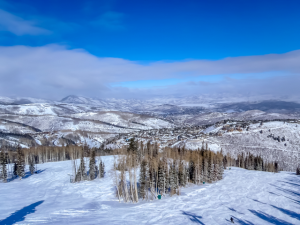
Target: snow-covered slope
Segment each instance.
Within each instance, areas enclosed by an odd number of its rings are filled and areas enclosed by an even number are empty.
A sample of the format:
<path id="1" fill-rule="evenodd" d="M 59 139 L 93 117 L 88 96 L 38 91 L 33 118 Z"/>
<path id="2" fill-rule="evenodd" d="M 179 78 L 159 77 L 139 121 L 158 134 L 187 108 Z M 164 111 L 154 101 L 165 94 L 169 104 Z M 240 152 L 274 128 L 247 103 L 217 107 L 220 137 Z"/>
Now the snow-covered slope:
<path id="1" fill-rule="evenodd" d="M 0 132 L 24 134 L 34 134 L 38 144 L 41 140 L 35 130 L 46 132 L 54 133 L 60 137 L 68 135 L 77 137 L 71 139 L 77 144 L 76 140 L 86 140 L 86 138 L 90 138 L 103 141 L 105 138 L 134 131 L 167 128 L 171 128 L 175 126 L 209 125 L 225 120 L 239 120 L 243 121 L 258 120 L 299 119 L 300 115 L 298 110 L 299 104 L 290 102 L 276 101 L 254 102 L 239 102 L 231 103 L 223 98 L 219 100 L 213 99 L 208 96 L 188 97 L 181 98 L 169 97 L 150 99 L 146 100 L 126 99 L 104 99 L 106 100 L 70 95 L 58 102 L 29 98 L 10 98 L 0 97 L 0 122 L 8 122 L 7 124 L 1 123 Z M 58 137 L 51 137 L 51 143 L 59 143 L 52 140 Z M 245 109 L 254 109 L 247 111 L 242 111 Z M 2 138 L 4 137 L 0 137 L 0 146 Z"/>
<path id="2" fill-rule="evenodd" d="M 292 173 L 282 172 L 275 174 L 267 172 L 249 171 L 238 168 L 234 168 L 225 171 L 224 179 L 216 183 L 198 186 L 194 185 L 181 189 L 181 196 L 166 197 L 151 202 L 141 201 L 136 204 L 119 203 L 114 191 L 111 169 L 113 165 L 113 156 L 102 157 L 106 167 L 106 173 L 104 178 L 78 183 L 70 183 L 68 175 L 72 169 L 70 161 L 47 163 L 38 165 L 39 173 L 29 176 L 22 180 L 16 179 L 8 183 L 0 183 L 0 224 L 113 224 L 198 224 L 221 225 L 232 224 L 229 220 L 233 218 L 235 224 L 261 225 L 268 224 L 275 224 L 294 225 L 299 224 L 300 219 L 299 198 L 300 177 Z"/>
<path id="3" fill-rule="evenodd" d="M 14 133 L 13 135 L 6 134 L 3 136 L 0 135 L 0 146 L 1 144 L 1 140 L 12 141 L 18 143 L 21 141 L 14 134 L 28 134 L 32 136 L 37 144 L 40 144 L 45 139 L 52 140 L 48 143 L 51 145 L 60 145 L 65 144 L 58 140 L 64 137 L 72 141 L 77 144 L 90 143 L 90 147 L 98 147 L 105 139 L 113 137 L 121 133 L 129 133 L 133 131 L 154 129 L 167 128 L 173 127 L 173 124 L 167 121 L 153 117 L 138 114 L 114 111 L 104 111 L 70 114 L 63 114 L 57 113 L 58 111 L 50 107 L 47 112 L 44 107 L 38 111 L 18 111 L 14 114 L 0 114 L 0 132 L 9 133 Z M 26 145 L 31 146 L 32 142 L 27 141 Z M 23 109 L 28 105 L 24 105 Z M 74 111 L 78 109 L 79 108 L 75 108 Z"/>

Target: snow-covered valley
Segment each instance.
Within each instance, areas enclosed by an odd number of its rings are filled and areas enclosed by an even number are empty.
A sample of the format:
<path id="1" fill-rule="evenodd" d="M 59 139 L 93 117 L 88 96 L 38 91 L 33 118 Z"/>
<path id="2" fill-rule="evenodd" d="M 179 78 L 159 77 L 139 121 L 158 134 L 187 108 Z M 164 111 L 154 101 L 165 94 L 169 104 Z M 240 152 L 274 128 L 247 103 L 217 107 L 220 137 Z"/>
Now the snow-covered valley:
<path id="1" fill-rule="evenodd" d="M 40 99 L 24 98 L 6 98 L 0 97 L 0 146 L 13 146 L 20 145 L 25 148 L 37 146 L 43 146 L 82 145 L 86 144 L 91 147 L 113 149 L 127 145 L 126 140 L 133 137 L 145 142 L 150 141 L 159 143 L 161 147 L 171 146 L 184 147 L 190 149 L 196 149 L 201 148 L 203 142 L 207 143 L 210 149 L 217 151 L 221 150 L 234 156 L 243 153 L 251 152 L 252 154 L 261 155 L 267 160 L 275 160 L 284 162 L 286 170 L 294 171 L 300 156 L 300 108 L 299 103 L 279 101 L 248 102 L 230 102 L 223 99 L 217 100 L 201 98 L 160 98 L 144 101 L 138 100 L 110 99 L 106 100 L 86 98 L 75 96 L 68 96 L 58 102 Z M 264 124 L 259 126 L 263 120 Z"/>
<path id="2" fill-rule="evenodd" d="M 257 225 L 264 224 L 300 224 L 300 177 L 295 175 L 295 173 L 285 172 L 274 173 L 248 170 L 233 167 L 225 171 L 224 178 L 216 183 L 200 185 L 191 185 L 181 190 L 181 196 L 164 197 L 160 200 L 148 201 L 140 201 L 136 204 L 119 202 L 115 195 L 112 176 L 113 156 L 101 156 L 106 168 L 106 173 L 104 178 L 76 183 L 70 183 L 69 175 L 72 170 L 71 161 L 52 162 L 37 165 L 39 173 L 27 176 L 21 180 L 16 179 L 7 183 L 0 183 L 0 224 L 125 224 L 210 224 L 214 225 L 231 224 L 230 217 L 234 219 L 235 224 L 253 224 Z"/>

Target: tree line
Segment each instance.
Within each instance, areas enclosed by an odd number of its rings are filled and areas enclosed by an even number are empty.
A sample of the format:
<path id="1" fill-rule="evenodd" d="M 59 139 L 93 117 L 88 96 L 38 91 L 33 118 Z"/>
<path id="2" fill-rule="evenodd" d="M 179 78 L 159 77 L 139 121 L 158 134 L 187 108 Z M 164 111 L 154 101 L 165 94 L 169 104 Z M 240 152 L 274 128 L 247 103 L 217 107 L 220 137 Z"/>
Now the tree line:
<path id="1" fill-rule="evenodd" d="M 71 146 L 64 146 L 60 147 L 54 146 L 38 146 L 30 148 L 22 148 L 18 146 L 14 148 L 8 148 L 2 147 L 0 150 L 0 178 L 3 182 L 7 182 L 17 177 L 21 179 L 26 175 L 26 165 L 28 165 L 28 172 L 33 175 L 37 170 L 37 164 L 52 162 L 78 159 L 82 157 L 89 157 L 92 152 L 97 156 L 114 154 L 114 152 L 106 149 L 96 148 L 90 148 L 86 145 L 82 146 L 69 145 Z"/>
<path id="2" fill-rule="evenodd" d="M 265 162 L 261 156 L 256 156 L 250 153 L 245 154 L 243 153 L 237 156 L 237 158 L 232 157 L 228 154 L 223 158 L 223 162 L 225 166 L 231 166 L 243 168 L 249 170 L 254 170 L 270 172 L 278 172 L 283 169 L 280 169 L 277 161 L 273 162 Z"/>

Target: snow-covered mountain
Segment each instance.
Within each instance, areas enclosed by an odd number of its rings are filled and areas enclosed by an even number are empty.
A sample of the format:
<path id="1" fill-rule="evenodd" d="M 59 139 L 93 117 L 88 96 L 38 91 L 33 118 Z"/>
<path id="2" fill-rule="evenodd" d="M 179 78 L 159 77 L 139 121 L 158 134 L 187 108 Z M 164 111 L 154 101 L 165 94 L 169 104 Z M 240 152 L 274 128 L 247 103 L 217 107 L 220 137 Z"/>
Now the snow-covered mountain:
<path id="1" fill-rule="evenodd" d="M 40 144 L 61 145 L 67 140 L 73 143 L 80 143 L 89 142 L 91 145 L 98 146 L 106 140 L 120 134 L 130 133 L 134 131 L 168 128 L 187 126 L 211 124 L 225 120 L 241 120 L 239 121 L 260 120 L 300 119 L 300 104 L 296 102 L 289 102 L 270 100 L 257 102 L 238 102 L 236 98 L 233 103 L 223 98 L 217 99 L 207 96 L 196 96 L 179 98 L 173 97 L 158 98 L 145 100 L 127 99 L 97 99 L 71 95 L 64 98 L 60 101 L 52 101 L 40 99 L 28 98 L 14 98 L 0 97 L 0 144 L 7 143 L 11 144 L 16 143 L 24 144 L 24 146 L 30 146 L 34 144 Z"/>

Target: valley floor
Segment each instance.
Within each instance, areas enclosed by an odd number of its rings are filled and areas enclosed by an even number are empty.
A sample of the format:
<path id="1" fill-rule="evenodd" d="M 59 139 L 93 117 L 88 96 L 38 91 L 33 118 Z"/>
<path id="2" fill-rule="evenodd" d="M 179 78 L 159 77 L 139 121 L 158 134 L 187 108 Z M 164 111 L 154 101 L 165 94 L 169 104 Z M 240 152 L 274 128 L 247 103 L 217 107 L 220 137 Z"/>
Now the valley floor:
<path id="1" fill-rule="evenodd" d="M 22 180 L 16 179 L 8 183 L 0 183 L 0 224 L 121 224 L 214 224 L 218 225 L 231 224 L 230 220 L 232 216 L 236 224 L 286 224 L 300 224 L 300 177 L 291 172 L 282 172 L 275 174 L 266 172 L 250 171 L 234 167 L 230 170 L 225 170 L 224 179 L 216 183 L 198 186 L 194 185 L 181 189 L 181 196 L 165 197 L 161 199 L 149 202 L 141 201 L 137 204 L 119 203 L 114 193 L 111 170 L 114 161 L 112 156 L 101 157 L 106 167 L 105 178 L 78 183 L 71 183 L 68 175 L 71 171 L 71 161 L 47 163 L 38 165 L 39 173 L 27 177 Z"/>

